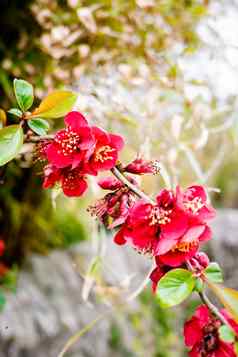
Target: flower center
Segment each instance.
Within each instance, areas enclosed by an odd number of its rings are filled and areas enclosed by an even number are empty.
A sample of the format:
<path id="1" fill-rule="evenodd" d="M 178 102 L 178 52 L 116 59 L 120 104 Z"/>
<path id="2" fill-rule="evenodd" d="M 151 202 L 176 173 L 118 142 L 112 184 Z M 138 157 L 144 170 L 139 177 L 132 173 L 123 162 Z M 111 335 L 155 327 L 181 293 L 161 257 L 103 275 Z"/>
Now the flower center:
<path id="1" fill-rule="evenodd" d="M 216 326 L 214 326 L 214 323 L 211 323 L 206 326 L 203 328 L 204 336 L 201 348 L 201 355 L 202 357 L 206 357 L 208 354 L 208 353 L 213 351 L 217 349 L 218 345 L 218 330 Z M 218 321 L 218 325 L 220 325 L 220 324 Z"/>
<path id="2" fill-rule="evenodd" d="M 72 131 L 71 132 L 68 128 L 63 131 L 57 134 L 55 138 L 55 142 L 60 146 L 60 153 L 62 152 L 64 156 L 67 156 L 75 152 L 79 151 L 79 149 L 78 145 L 80 144 L 81 140 L 80 136 L 76 133 Z"/>
<path id="3" fill-rule="evenodd" d="M 153 207 L 149 216 L 150 220 L 149 226 L 150 225 L 155 225 L 157 224 L 164 225 L 170 222 L 171 220 L 170 216 L 172 211 L 173 210 L 166 210 L 162 208 L 158 207 Z"/>
<path id="4" fill-rule="evenodd" d="M 204 203 L 203 203 L 201 198 L 199 197 L 195 197 L 194 199 L 190 200 L 188 200 L 184 201 L 184 205 L 188 211 L 189 211 L 194 214 L 198 214 L 198 213 L 200 210 L 204 205 Z"/>
<path id="5" fill-rule="evenodd" d="M 95 159 L 95 161 L 99 161 L 103 163 L 104 161 L 108 160 L 112 160 L 113 158 L 113 156 L 108 155 L 116 150 L 115 149 L 110 147 L 111 146 L 106 145 L 101 147 L 96 150 Z"/>
<path id="6" fill-rule="evenodd" d="M 190 242 L 181 242 L 177 243 L 177 244 L 173 249 L 172 247 L 172 252 L 176 252 L 176 251 L 184 253 L 187 253 L 193 248 L 197 245 L 197 241 L 194 241 Z"/>

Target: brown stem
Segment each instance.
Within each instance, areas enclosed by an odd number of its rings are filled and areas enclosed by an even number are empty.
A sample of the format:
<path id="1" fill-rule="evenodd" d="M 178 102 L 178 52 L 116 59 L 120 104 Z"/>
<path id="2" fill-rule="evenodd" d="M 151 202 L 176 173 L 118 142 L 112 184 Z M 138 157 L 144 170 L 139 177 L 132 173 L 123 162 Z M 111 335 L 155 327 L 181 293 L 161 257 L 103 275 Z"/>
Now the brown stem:
<path id="1" fill-rule="evenodd" d="M 42 136 L 31 136 L 27 137 L 27 135 L 24 141 L 27 143 L 37 143 L 44 140 L 49 140 L 54 138 L 54 135 L 46 135 Z"/>
<path id="2" fill-rule="evenodd" d="M 220 312 L 218 308 L 212 303 L 204 291 L 198 293 L 200 298 L 202 301 L 209 309 L 222 323 L 226 325 L 230 328 L 230 326 L 228 322 Z M 189 261 L 186 261 L 186 264 L 189 270 L 193 272 L 194 272 L 194 270 L 192 266 Z"/>
<path id="3" fill-rule="evenodd" d="M 122 172 L 116 167 L 115 167 L 111 169 L 111 171 L 115 177 L 119 180 L 125 185 L 139 197 L 152 204 L 155 204 L 155 202 L 148 196 L 136 186 L 128 180 Z"/>

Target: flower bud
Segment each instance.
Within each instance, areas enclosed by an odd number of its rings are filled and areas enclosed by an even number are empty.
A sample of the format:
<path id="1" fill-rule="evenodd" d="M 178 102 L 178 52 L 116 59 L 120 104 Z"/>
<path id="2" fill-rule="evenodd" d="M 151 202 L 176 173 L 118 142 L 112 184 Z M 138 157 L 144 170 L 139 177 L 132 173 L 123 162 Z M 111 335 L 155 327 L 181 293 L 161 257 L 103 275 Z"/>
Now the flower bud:
<path id="1" fill-rule="evenodd" d="M 159 162 L 156 160 L 152 161 L 148 161 L 144 160 L 141 158 L 137 158 L 134 160 L 124 168 L 125 171 L 134 174 L 138 174 L 138 175 L 150 173 L 153 174 L 157 174 L 159 171 Z"/>
<path id="2" fill-rule="evenodd" d="M 198 252 L 194 257 L 201 266 L 202 266 L 205 270 L 209 264 L 210 261 L 209 258 L 206 253 L 202 252 Z"/>
<path id="3" fill-rule="evenodd" d="M 119 180 L 113 177 L 106 177 L 104 178 L 103 178 L 98 181 L 98 185 L 103 189 L 108 190 L 115 190 L 121 188 L 123 185 Z"/>

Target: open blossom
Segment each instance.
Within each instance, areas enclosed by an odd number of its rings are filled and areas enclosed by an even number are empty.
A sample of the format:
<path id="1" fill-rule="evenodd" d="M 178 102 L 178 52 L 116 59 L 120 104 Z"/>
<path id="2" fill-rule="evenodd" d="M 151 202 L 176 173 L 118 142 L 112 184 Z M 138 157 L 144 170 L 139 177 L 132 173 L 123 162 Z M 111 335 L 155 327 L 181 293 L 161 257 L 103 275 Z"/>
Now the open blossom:
<path id="1" fill-rule="evenodd" d="M 207 195 L 203 186 L 199 185 L 194 185 L 189 187 L 183 192 L 178 185 L 176 191 L 179 204 L 185 209 L 191 220 L 195 220 L 203 223 L 215 217 L 215 209 L 208 203 L 207 199 Z"/>
<path id="2" fill-rule="evenodd" d="M 124 144 L 124 140 L 121 136 L 109 133 L 98 127 L 93 126 L 92 129 L 93 136 L 95 141 L 95 145 L 91 153 L 89 158 L 86 163 L 86 170 L 89 174 L 93 175 L 97 175 L 98 171 L 109 170 L 115 166 L 118 159 L 118 155 L 119 151 L 123 148 Z"/>
<path id="3" fill-rule="evenodd" d="M 118 180 L 111 177 L 107 177 L 102 179 L 98 182 L 99 186 L 105 189 L 113 191 L 104 196 L 104 197 L 96 202 L 94 206 L 89 207 L 89 211 L 90 211 L 92 215 L 96 215 L 101 222 L 110 229 L 117 227 L 125 222 L 129 212 L 130 207 L 132 207 L 136 200 L 135 194 L 131 191 Z"/>
<path id="4" fill-rule="evenodd" d="M 77 167 L 73 169 L 67 167 L 65 168 L 58 168 L 52 165 L 47 165 L 44 170 L 44 177 L 43 188 L 50 188 L 54 187 L 56 183 L 59 183 L 65 195 L 71 197 L 75 197 L 80 196 L 86 191 L 87 187 L 87 183 L 84 176 L 82 174 L 81 170 Z"/>
<path id="5" fill-rule="evenodd" d="M 42 141 L 37 147 L 37 153 L 38 157 L 47 163 L 44 169 L 44 179 L 43 188 L 53 187 L 56 183 L 60 184 L 65 195 L 70 196 L 79 196 L 83 194 L 87 188 L 87 184 L 85 180 L 86 175 L 97 175 L 99 171 L 108 170 L 114 167 L 117 161 L 119 152 L 122 148 L 124 144 L 123 138 L 118 135 L 110 134 L 103 130 L 97 127 L 90 127 L 83 115 L 75 111 L 71 111 L 65 118 L 66 128 L 57 132 L 53 139 Z"/>
<path id="6" fill-rule="evenodd" d="M 168 250 L 170 246 L 171 241 L 175 242 L 187 231 L 187 218 L 183 211 L 177 207 L 176 198 L 171 190 L 162 190 L 156 199 L 157 203 L 153 205 L 142 200 L 137 201 L 130 211 L 129 215 L 125 224 L 115 237 L 115 242 L 119 244 L 124 244 L 127 242 L 131 243 L 135 248 L 144 253 L 148 253 L 154 255 L 159 255 L 161 237 L 163 237 L 169 245 Z"/>
<path id="7" fill-rule="evenodd" d="M 141 199 L 133 206 L 125 223 L 115 237 L 115 243 L 120 244 L 131 243 L 134 247 L 140 251 L 159 256 L 162 263 L 169 266 L 176 267 L 181 265 L 187 260 L 192 258 L 198 250 L 201 243 L 211 239 L 211 230 L 207 224 L 207 220 L 214 216 L 214 209 L 206 204 L 204 190 L 197 185 L 195 190 L 188 188 L 183 195 L 181 189 L 177 188 L 176 194 L 169 190 L 163 189 L 156 198 L 156 204 L 148 203 Z M 199 200 L 199 206 L 196 205 Z"/>
<path id="8" fill-rule="evenodd" d="M 192 318 L 185 323 L 184 328 L 184 335 L 185 343 L 187 347 L 191 348 L 189 355 L 191 357 L 236 357 L 236 354 L 234 350 L 234 344 L 222 341 L 219 336 L 219 327 L 221 326 L 221 322 L 213 316 L 209 310 L 206 305 L 201 305 L 196 311 Z"/>
<path id="9" fill-rule="evenodd" d="M 74 168 L 80 164 L 85 158 L 86 153 L 95 145 L 94 135 L 93 137 L 92 131 L 83 115 L 75 111 L 71 111 L 65 118 L 66 129 L 63 129 L 57 132 L 54 138 L 48 146 L 47 145 L 46 152 L 47 160 L 53 165 L 58 168 L 63 168 L 69 166 Z"/>

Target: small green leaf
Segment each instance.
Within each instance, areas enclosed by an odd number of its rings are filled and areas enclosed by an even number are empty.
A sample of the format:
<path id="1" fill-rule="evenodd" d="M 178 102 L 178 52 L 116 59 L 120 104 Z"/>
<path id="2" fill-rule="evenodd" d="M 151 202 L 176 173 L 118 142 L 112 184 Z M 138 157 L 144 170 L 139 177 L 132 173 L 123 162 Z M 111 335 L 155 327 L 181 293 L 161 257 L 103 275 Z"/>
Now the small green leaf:
<path id="1" fill-rule="evenodd" d="M 12 109 L 8 110 L 8 113 L 20 118 L 21 116 L 22 118 L 22 114 L 23 114 L 21 110 L 17 108 L 10 108 Z"/>
<path id="2" fill-rule="evenodd" d="M 194 287 L 195 283 L 195 279 L 190 271 L 183 269 L 173 269 L 163 276 L 158 283 L 157 290 L 156 294 L 160 305 L 165 308 L 177 305 L 186 299 L 191 293 Z"/>
<path id="3" fill-rule="evenodd" d="M 27 121 L 28 125 L 32 131 L 39 135 L 45 135 L 49 129 L 49 124 L 46 120 L 39 118 L 35 118 Z"/>
<path id="4" fill-rule="evenodd" d="M 32 106 L 34 98 L 33 92 L 33 88 L 31 84 L 26 81 L 19 79 L 14 79 L 14 90 L 18 105 L 24 113 L 26 111 Z"/>
<path id="5" fill-rule="evenodd" d="M 5 127 L 4 128 L 0 130 L 0 166 L 1 166 L 12 160 L 12 159 L 16 157 L 20 150 L 23 144 L 23 132 L 22 128 L 18 125 L 13 125 Z"/>
<path id="6" fill-rule="evenodd" d="M 0 292 L 0 311 L 2 311 L 5 305 L 6 301 L 6 300 L 1 290 Z"/>
<path id="7" fill-rule="evenodd" d="M 197 278 L 195 281 L 194 291 L 200 292 L 202 291 L 204 287 L 204 284 L 202 280 L 203 279 Z"/>
<path id="8" fill-rule="evenodd" d="M 234 342 L 235 338 L 235 335 L 231 328 L 230 328 L 226 325 L 222 325 L 219 329 L 219 335 L 222 340 L 226 342 L 230 342 L 230 343 Z"/>
<path id="9" fill-rule="evenodd" d="M 209 265 L 205 270 L 205 275 L 208 280 L 214 283 L 221 283 L 223 282 L 223 278 L 222 273 L 220 266 L 215 262 L 213 262 L 209 264 Z"/>
<path id="10" fill-rule="evenodd" d="M 53 119 L 62 117 L 72 110 L 77 98 L 77 94 L 70 91 L 60 91 L 60 90 L 54 92 L 50 94 L 40 103 L 39 107 L 35 109 L 31 115 L 29 115 L 29 119 L 35 117 L 40 117 L 48 119 Z"/>

